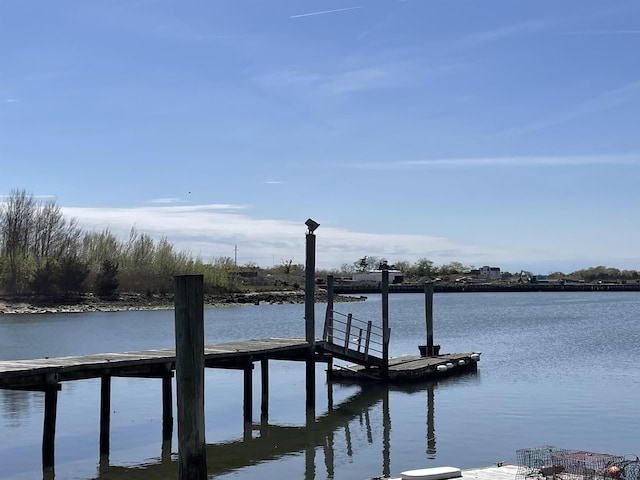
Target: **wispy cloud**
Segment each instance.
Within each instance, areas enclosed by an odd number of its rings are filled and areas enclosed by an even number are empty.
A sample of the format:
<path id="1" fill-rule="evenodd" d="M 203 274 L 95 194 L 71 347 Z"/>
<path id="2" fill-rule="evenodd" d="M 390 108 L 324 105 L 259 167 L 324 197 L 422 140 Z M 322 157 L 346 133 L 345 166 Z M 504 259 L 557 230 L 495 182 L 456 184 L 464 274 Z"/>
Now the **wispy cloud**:
<path id="1" fill-rule="evenodd" d="M 116 235 L 126 238 L 131 228 L 135 227 L 155 238 L 166 237 L 178 248 L 207 259 L 223 256 L 231 256 L 238 245 L 241 262 L 254 262 L 266 266 L 271 265 L 273 259 L 293 258 L 296 263 L 304 263 L 304 222 L 252 218 L 248 215 L 224 210 L 225 205 L 195 205 L 185 206 L 114 208 L 90 208 L 62 207 L 64 214 L 77 219 L 82 227 L 91 230 L 102 230 L 107 228 Z M 320 268 L 333 268 L 345 263 L 351 263 L 366 254 L 380 256 L 395 260 L 405 259 L 411 261 L 427 256 L 438 263 L 447 263 L 453 260 L 475 262 L 492 255 L 496 256 L 501 252 L 497 248 L 469 245 L 434 236 L 401 234 L 378 234 L 353 231 L 332 227 L 330 221 L 317 218 L 322 227 L 322 241 L 318 243 L 318 264 Z"/>
<path id="2" fill-rule="evenodd" d="M 255 218 L 248 214 L 225 210 L 226 205 L 193 205 L 187 206 L 112 208 L 89 208 L 61 207 L 65 216 L 76 218 L 84 229 L 107 230 L 125 240 L 133 227 L 157 239 L 165 237 L 177 248 L 199 256 L 206 261 L 218 257 L 233 257 L 237 247 L 239 263 L 253 262 L 267 267 L 277 259 L 291 259 L 296 263 L 304 263 L 304 219 L 293 221 Z M 625 241 L 611 258 L 602 258 L 602 244 L 611 245 L 611 232 L 602 230 L 605 239 L 596 233 L 586 241 L 557 243 L 552 236 L 547 239 L 537 239 L 535 243 L 515 242 L 508 244 L 481 244 L 467 238 L 460 240 L 422 234 L 376 233 L 359 232 L 332 226 L 330 219 L 315 218 L 322 226 L 318 232 L 317 251 L 317 264 L 319 268 L 336 268 L 345 263 L 350 264 L 365 255 L 373 255 L 386 258 L 392 262 L 403 260 L 413 262 L 425 257 L 441 265 L 455 260 L 467 265 L 493 264 L 508 268 L 512 265 L 522 265 L 523 260 L 530 265 L 578 260 L 584 265 L 615 261 L 617 257 L 638 258 L 631 242 Z"/>
<path id="3" fill-rule="evenodd" d="M 558 32 L 553 35 L 572 35 L 581 36 L 583 35 L 588 36 L 595 35 L 593 36 L 606 35 L 640 35 L 640 30 L 592 30 L 588 31 L 576 31 Z"/>
<path id="4" fill-rule="evenodd" d="M 170 198 L 160 198 L 148 200 L 147 203 L 152 204 L 169 204 L 182 203 L 186 201 L 182 199 L 177 197 L 172 197 Z"/>
<path id="5" fill-rule="evenodd" d="M 558 19 L 543 19 L 539 20 L 533 20 L 504 26 L 468 35 L 459 40 L 458 45 L 466 47 L 479 47 L 489 43 L 518 36 L 529 35 L 550 28 L 558 23 Z"/>
<path id="6" fill-rule="evenodd" d="M 425 81 L 448 75 L 454 72 L 467 67 L 466 63 L 445 63 L 437 65 L 427 65 L 419 59 L 411 59 L 406 61 L 398 60 L 379 62 L 373 65 L 357 65 L 350 68 L 336 69 L 333 65 L 323 71 L 321 66 L 314 71 L 306 70 L 283 70 L 271 72 L 256 76 L 253 81 L 261 87 L 269 89 L 280 89 L 285 90 L 289 93 L 295 90 L 301 95 L 307 95 L 315 99 L 328 96 L 336 96 L 359 92 L 424 85 Z"/>
<path id="7" fill-rule="evenodd" d="M 358 9 L 365 8 L 365 5 L 359 5 L 357 6 L 348 7 L 342 8 L 329 10 L 312 12 L 301 14 L 293 15 L 288 18 L 292 19 L 306 17 L 334 13 L 343 12 Z"/>
<path id="8" fill-rule="evenodd" d="M 18 102 L 18 99 L 12 98 L 7 98 L 6 100 L 5 98 L 5 103 L 14 103 Z"/>
<path id="9" fill-rule="evenodd" d="M 634 154 L 590 155 L 558 156 L 512 156 L 490 157 L 447 158 L 410 160 L 386 162 L 344 163 L 339 164 L 347 168 L 393 170 L 398 169 L 435 167 L 452 168 L 514 167 L 533 167 L 537 166 L 544 167 L 626 164 L 632 165 L 636 164 L 640 165 L 640 153 Z"/>
<path id="10" fill-rule="evenodd" d="M 586 100 L 572 109 L 561 112 L 542 120 L 528 124 L 507 129 L 497 133 L 495 136 L 512 135 L 521 135 L 555 126 L 575 119 L 594 114 L 623 105 L 640 97 L 640 81 L 635 81 L 616 89 L 610 90 L 590 99 Z"/>

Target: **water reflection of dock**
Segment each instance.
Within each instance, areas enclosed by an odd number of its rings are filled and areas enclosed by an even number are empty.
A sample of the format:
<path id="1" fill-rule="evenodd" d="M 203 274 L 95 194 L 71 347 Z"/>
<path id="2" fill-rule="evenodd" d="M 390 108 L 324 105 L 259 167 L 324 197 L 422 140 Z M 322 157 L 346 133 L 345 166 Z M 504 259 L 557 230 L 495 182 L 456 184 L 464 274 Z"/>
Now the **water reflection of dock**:
<path id="1" fill-rule="evenodd" d="M 336 405 L 329 405 L 325 413 L 317 416 L 307 415 L 306 424 L 296 426 L 271 424 L 264 422 L 246 424 L 243 437 L 235 440 L 207 445 L 207 472 L 209 476 L 226 474 L 239 469 L 265 462 L 277 460 L 293 454 L 303 454 L 305 459 L 305 480 L 313 480 L 317 478 L 333 478 L 335 474 L 335 444 L 339 443 L 340 453 L 350 457 L 356 454 L 358 446 L 352 442 L 352 435 L 363 433 L 369 444 L 379 443 L 382 454 L 379 471 L 371 471 L 371 475 L 391 476 L 391 462 L 390 455 L 392 418 L 389 401 L 390 393 L 395 393 L 425 396 L 426 411 L 423 418 L 418 412 L 415 421 L 424 424 L 426 441 L 425 451 L 432 459 L 436 453 L 435 408 L 435 392 L 439 386 L 447 384 L 447 379 L 436 382 L 416 382 L 396 385 L 382 384 L 371 385 L 361 389 Z M 163 478 L 176 478 L 178 471 L 178 461 L 171 453 L 171 443 L 165 441 L 162 445 L 160 458 L 154 463 L 132 467 L 109 465 L 107 457 L 102 457 L 97 480 L 104 480 L 112 478 L 141 480 Z M 475 378 L 477 373 L 469 372 L 467 378 Z M 371 418 L 382 419 L 382 426 Z M 375 434 L 382 427 L 382 436 Z"/>

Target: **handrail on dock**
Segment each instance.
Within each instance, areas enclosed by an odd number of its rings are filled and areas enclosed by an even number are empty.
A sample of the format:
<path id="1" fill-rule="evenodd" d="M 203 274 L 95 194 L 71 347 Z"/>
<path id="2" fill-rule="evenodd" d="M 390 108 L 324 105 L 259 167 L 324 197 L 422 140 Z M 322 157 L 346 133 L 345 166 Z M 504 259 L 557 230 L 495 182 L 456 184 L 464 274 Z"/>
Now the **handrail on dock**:
<path id="1" fill-rule="evenodd" d="M 333 310 L 329 310 L 325 319 L 323 335 L 323 340 L 334 345 L 343 347 L 346 355 L 349 350 L 364 354 L 366 360 L 370 354 L 375 357 L 381 358 L 383 355 L 383 349 L 385 340 L 385 336 L 382 327 L 373 325 L 371 321 L 366 321 L 353 317 L 352 313 L 346 314 Z"/>

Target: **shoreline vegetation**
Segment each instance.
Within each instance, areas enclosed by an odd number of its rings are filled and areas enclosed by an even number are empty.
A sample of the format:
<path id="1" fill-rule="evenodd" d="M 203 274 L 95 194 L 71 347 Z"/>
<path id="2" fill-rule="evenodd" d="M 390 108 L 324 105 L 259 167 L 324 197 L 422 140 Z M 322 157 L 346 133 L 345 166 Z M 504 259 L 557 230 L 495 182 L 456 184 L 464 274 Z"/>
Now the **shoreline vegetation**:
<path id="1" fill-rule="evenodd" d="M 206 305 L 303 303 L 306 280 L 305 265 L 294 262 L 293 258 L 285 258 L 269 267 L 261 267 L 253 262 L 238 266 L 236 258 L 220 257 L 207 260 L 176 249 L 166 237 L 155 239 L 132 226 L 128 238 L 119 238 L 107 228 L 102 231 L 83 231 L 75 218 L 67 219 L 55 201 L 44 201 L 23 190 L 14 189 L 0 201 L 0 313 L 22 313 L 104 311 L 173 308 L 172 279 L 175 275 L 202 274 Z M 613 290 L 640 291 L 640 271 L 597 266 L 568 273 L 558 272 L 541 275 L 522 270 L 511 273 L 494 266 L 473 267 L 454 261 L 439 266 L 424 256 L 413 262 L 397 259 L 392 262 L 383 257 L 366 255 L 351 263 L 345 263 L 339 267 L 314 272 L 318 295 L 323 295 L 324 277 L 334 275 L 334 294 L 354 296 L 379 293 L 380 287 L 367 276 L 383 270 L 395 271 L 390 287 L 391 292 L 420 292 L 424 284 L 433 282 L 435 292 Z M 336 297 L 337 302 L 352 297 Z"/>
<path id="2" fill-rule="evenodd" d="M 137 310 L 157 310 L 174 308 L 173 294 L 167 293 L 117 293 L 106 297 L 89 293 L 62 295 L 0 295 L 0 314 L 82 313 L 87 312 L 111 312 Z M 622 283 L 560 284 L 554 283 L 501 284 L 434 284 L 434 293 L 538 292 L 569 292 L 640 291 L 640 282 Z M 217 294 L 204 293 L 204 307 L 221 307 L 225 306 L 301 304 L 305 302 L 305 292 L 302 288 L 293 290 L 279 290 L 232 292 Z M 337 283 L 334 287 L 334 302 L 354 302 L 367 300 L 367 294 L 380 294 L 380 285 L 376 283 L 343 285 Z M 424 291 L 424 284 L 395 284 L 389 286 L 390 293 L 420 293 Z M 315 293 L 315 301 L 319 303 L 327 301 L 326 289 L 319 287 Z"/>
<path id="3" fill-rule="evenodd" d="M 108 312 L 146 310 L 161 310 L 174 308 L 173 294 L 154 294 L 150 295 L 135 293 L 124 293 L 105 298 L 96 296 L 92 294 L 84 294 L 64 296 L 0 295 L 0 314 L 13 314 L 17 315 L 26 314 L 64 313 Z M 277 291 L 215 294 L 204 294 L 205 307 L 235 306 L 242 305 L 291 304 L 304 304 L 305 296 L 304 290 L 293 290 L 291 291 Z M 366 300 L 366 296 L 353 296 L 335 295 L 334 302 L 349 302 Z M 317 303 L 326 301 L 326 293 L 321 290 L 315 294 Z"/>

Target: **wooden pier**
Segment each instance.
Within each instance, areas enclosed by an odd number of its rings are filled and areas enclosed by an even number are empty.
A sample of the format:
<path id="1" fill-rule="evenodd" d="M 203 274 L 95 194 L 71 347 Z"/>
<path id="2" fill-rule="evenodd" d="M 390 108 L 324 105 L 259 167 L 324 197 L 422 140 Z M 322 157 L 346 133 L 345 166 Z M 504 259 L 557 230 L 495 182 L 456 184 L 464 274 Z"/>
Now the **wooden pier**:
<path id="1" fill-rule="evenodd" d="M 173 431 L 172 390 L 172 380 L 176 364 L 176 349 L 159 349 L 143 351 L 22 360 L 0 360 L 0 388 L 7 389 L 41 391 L 45 394 L 43 441 L 43 468 L 53 467 L 57 402 L 57 393 L 65 382 L 101 377 L 100 436 L 100 455 L 108 455 L 109 443 L 111 377 L 162 378 L 163 418 L 163 440 L 170 439 Z M 262 389 L 261 418 L 268 419 L 268 360 L 308 361 L 312 347 L 305 339 L 287 338 L 268 338 L 204 346 L 204 365 L 209 368 L 239 369 L 245 371 L 243 412 L 245 421 L 250 422 L 252 418 L 252 375 L 254 362 L 261 361 Z M 316 362 L 327 362 L 329 357 L 322 353 L 313 353 L 311 358 Z"/>
<path id="2" fill-rule="evenodd" d="M 162 378 L 163 422 L 162 441 L 171 440 L 173 428 L 173 404 L 172 377 L 176 376 L 180 479 L 206 479 L 206 445 L 204 437 L 204 368 L 241 369 L 244 373 L 243 415 L 245 423 L 252 423 L 254 362 L 261 362 L 261 420 L 267 422 L 269 405 L 269 360 L 302 361 L 306 363 L 306 406 L 308 415 L 315 416 L 315 368 L 317 362 L 327 362 L 329 378 L 348 378 L 393 382 L 414 381 L 448 376 L 476 369 L 480 353 L 439 355 L 439 345 L 434 345 L 432 309 L 433 285 L 425 285 L 426 345 L 420 345 L 421 356 L 405 356 L 394 359 L 389 357 L 390 334 L 388 304 L 389 285 L 387 270 L 382 274 L 382 326 L 333 310 L 333 277 L 328 277 L 327 306 L 322 340 L 314 338 L 315 238 L 312 231 L 319 225 L 308 219 L 305 310 L 305 338 L 273 338 L 204 345 L 203 287 L 201 274 L 174 277 L 176 348 L 38 359 L 0 361 L 0 388 L 42 391 L 45 395 L 42 458 L 43 470 L 53 469 L 57 402 L 57 393 L 64 382 L 95 378 L 101 378 L 100 421 L 100 455 L 108 458 L 112 377 Z M 334 357 L 356 364 L 345 367 L 332 367 Z"/>

